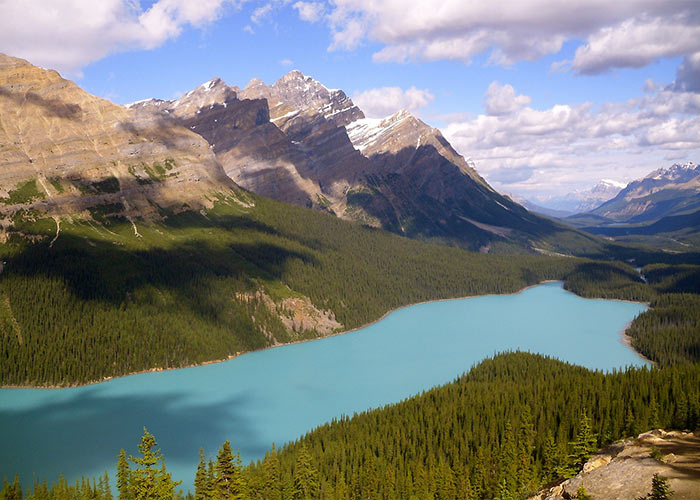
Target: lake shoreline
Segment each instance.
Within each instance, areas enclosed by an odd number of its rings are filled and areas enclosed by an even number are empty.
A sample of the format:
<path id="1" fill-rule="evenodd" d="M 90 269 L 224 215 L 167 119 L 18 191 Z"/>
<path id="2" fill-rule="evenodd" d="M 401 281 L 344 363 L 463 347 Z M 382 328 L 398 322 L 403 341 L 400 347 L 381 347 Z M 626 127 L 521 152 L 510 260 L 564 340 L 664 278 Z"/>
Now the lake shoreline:
<path id="1" fill-rule="evenodd" d="M 106 377 L 96 380 L 83 383 L 59 385 L 1 385 L 0 389 L 29 389 L 52 390 L 75 388 L 99 384 L 108 381 L 140 374 L 160 372 L 191 368 L 229 361 L 244 355 L 281 347 L 305 343 L 352 333 L 372 326 L 382 321 L 393 313 L 406 308 L 424 304 L 473 298 L 496 296 L 519 295 L 532 288 L 549 283 L 562 283 L 563 289 L 563 280 L 543 280 L 543 281 L 530 285 L 511 293 L 492 293 L 480 295 L 473 295 L 429 300 L 403 305 L 390 310 L 383 314 L 380 318 L 355 328 L 308 339 L 302 339 L 287 343 L 279 343 L 259 349 L 248 351 L 242 351 L 224 358 L 217 359 L 175 367 L 162 368 L 158 367 L 130 372 L 126 374 Z M 629 327 L 628 323 L 621 333 L 621 341 L 643 360 L 656 366 L 654 362 L 646 358 L 632 346 L 631 339 L 625 333 Z M 584 297 L 575 294 L 576 296 L 593 300 L 610 300 L 640 304 L 645 304 L 648 308 L 650 303 L 644 303 L 627 300 Z"/>

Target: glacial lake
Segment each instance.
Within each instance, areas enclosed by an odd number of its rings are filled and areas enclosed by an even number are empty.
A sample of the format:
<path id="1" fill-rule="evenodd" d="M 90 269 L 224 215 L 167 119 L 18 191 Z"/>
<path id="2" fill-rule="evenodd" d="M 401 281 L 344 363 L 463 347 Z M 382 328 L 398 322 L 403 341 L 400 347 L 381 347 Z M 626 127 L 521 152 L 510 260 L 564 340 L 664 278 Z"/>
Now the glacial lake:
<path id="1" fill-rule="evenodd" d="M 144 425 L 155 436 L 166 459 L 166 465 L 185 492 L 192 487 L 200 446 L 212 457 L 227 438 L 235 449 L 240 449 L 244 463 L 262 457 L 273 441 L 281 445 L 334 418 L 398 401 L 432 387 L 449 382 L 486 357 L 508 350 L 538 352 L 590 368 L 607 370 L 646 363 L 622 342 L 622 332 L 628 323 L 647 308 L 641 304 L 617 301 L 583 299 L 563 290 L 561 282 L 543 284 L 513 295 L 498 295 L 425 303 L 397 310 L 378 323 L 344 335 L 250 353 L 225 362 L 184 369 L 135 375 L 71 389 L 0 389 L 0 479 L 19 473 L 24 486 L 30 485 L 34 471 L 51 483 L 62 473 L 70 482 L 81 475 L 101 475 L 107 469 L 114 488 L 116 456 L 121 448 L 135 455 Z"/>

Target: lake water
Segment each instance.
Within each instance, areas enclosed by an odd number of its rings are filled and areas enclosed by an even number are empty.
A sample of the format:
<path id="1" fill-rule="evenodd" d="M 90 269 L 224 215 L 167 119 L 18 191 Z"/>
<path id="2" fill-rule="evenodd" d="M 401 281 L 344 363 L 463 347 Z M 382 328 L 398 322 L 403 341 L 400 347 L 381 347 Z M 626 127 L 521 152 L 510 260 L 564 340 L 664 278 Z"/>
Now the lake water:
<path id="1" fill-rule="evenodd" d="M 0 389 L 0 478 L 18 473 L 26 486 L 35 472 L 52 483 L 61 471 L 69 481 L 80 475 L 101 475 L 107 469 L 114 487 L 115 463 L 120 448 L 134 455 L 144 426 L 155 436 L 175 479 L 182 480 L 185 492 L 192 485 L 200 446 L 212 457 L 227 438 L 235 449 L 240 449 L 244 462 L 262 457 L 273 441 L 280 445 L 337 416 L 395 402 L 439 384 L 448 383 L 482 359 L 502 351 L 518 349 L 542 353 L 591 368 L 606 369 L 645 363 L 620 341 L 623 327 L 646 308 L 640 303 L 583 299 L 563 290 L 561 283 L 546 283 L 514 295 L 489 296 L 421 304 L 395 311 L 379 323 L 344 335 L 247 354 L 226 362 L 179 370 L 134 375 L 84 387 L 54 390 L 28 389 Z"/>

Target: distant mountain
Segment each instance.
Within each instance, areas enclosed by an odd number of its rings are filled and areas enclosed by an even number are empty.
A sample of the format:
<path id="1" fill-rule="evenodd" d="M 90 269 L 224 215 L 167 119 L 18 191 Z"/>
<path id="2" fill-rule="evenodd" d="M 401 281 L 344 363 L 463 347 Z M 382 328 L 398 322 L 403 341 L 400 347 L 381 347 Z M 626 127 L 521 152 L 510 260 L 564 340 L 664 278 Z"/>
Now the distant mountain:
<path id="1" fill-rule="evenodd" d="M 593 210 L 567 218 L 566 222 L 584 229 L 589 232 L 625 241 L 646 243 L 671 249 L 687 249 L 687 245 L 700 245 L 700 166 L 691 162 L 683 164 L 675 164 L 668 168 L 661 168 L 652 172 L 643 178 L 633 181 L 615 197 Z"/>
<path id="2" fill-rule="evenodd" d="M 292 71 L 270 86 L 255 78 L 243 89 L 227 86 L 219 79 L 211 80 L 174 101 L 146 100 L 129 106 L 171 119 L 197 133 L 208 141 L 227 174 L 242 187 L 266 196 L 331 212 L 339 217 L 386 229 L 410 237 L 436 239 L 468 248 L 489 251 L 493 244 L 549 251 L 568 251 L 572 248 L 596 243 L 579 233 L 562 246 L 556 235 L 569 229 L 533 214 L 491 188 L 470 163 L 457 153 L 440 132 L 403 110 L 383 119 L 368 119 L 342 90 L 331 89 L 298 71 Z"/>
<path id="3" fill-rule="evenodd" d="M 643 222 L 700 208 L 700 167 L 691 162 L 684 164 L 675 164 L 666 169 L 661 168 L 638 180 L 632 182 L 612 199 L 591 211 L 592 214 L 607 218 L 615 222 Z"/>
<path id="4" fill-rule="evenodd" d="M 546 199 L 538 199 L 537 203 L 547 209 L 564 212 L 568 212 L 568 215 L 590 211 L 616 196 L 627 184 L 608 179 L 605 179 L 600 181 L 591 188 L 578 190 L 572 192 L 562 196 L 557 196 Z"/>
<path id="5" fill-rule="evenodd" d="M 529 211 L 550 217 L 559 218 L 564 218 L 573 215 L 573 212 L 553 209 L 541 206 L 523 197 L 510 193 L 506 193 L 510 198 L 524 207 Z"/>

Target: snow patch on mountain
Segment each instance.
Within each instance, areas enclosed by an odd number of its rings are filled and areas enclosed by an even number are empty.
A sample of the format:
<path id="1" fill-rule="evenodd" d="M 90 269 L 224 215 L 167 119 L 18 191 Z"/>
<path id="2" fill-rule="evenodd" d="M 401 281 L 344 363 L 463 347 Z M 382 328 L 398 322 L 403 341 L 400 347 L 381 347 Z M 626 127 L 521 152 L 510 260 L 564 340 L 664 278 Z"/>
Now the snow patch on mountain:
<path id="1" fill-rule="evenodd" d="M 391 133 L 393 129 L 400 125 L 402 122 L 411 117 L 410 113 L 404 109 L 386 118 L 364 118 L 355 121 L 346 126 L 347 133 L 355 149 L 362 152 L 380 140 L 385 135 Z"/>

